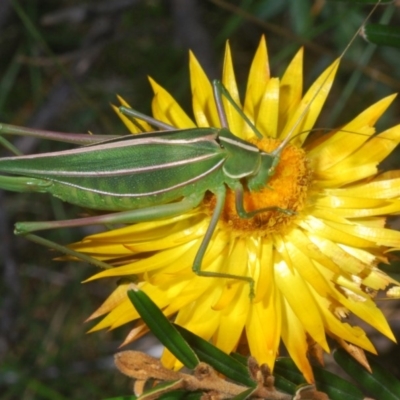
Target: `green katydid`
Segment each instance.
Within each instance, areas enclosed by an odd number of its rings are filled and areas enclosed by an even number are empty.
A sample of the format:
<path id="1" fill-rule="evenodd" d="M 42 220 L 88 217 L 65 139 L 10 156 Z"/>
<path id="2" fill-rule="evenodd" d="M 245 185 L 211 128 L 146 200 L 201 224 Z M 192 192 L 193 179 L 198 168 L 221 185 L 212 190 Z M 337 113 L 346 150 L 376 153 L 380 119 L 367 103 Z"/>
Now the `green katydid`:
<path id="1" fill-rule="evenodd" d="M 250 218 L 259 213 L 274 210 L 291 215 L 293 211 L 272 207 L 246 212 L 243 203 L 243 194 L 246 186 L 250 191 L 257 191 L 267 186 L 269 179 L 273 174 L 281 153 L 295 130 L 307 113 L 316 93 L 286 138 L 274 152 L 268 154 L 252 144 L 238 138 L 230 132 L 222 103 L 222 94 L 226 97 L 258 137 L 258 131 L 248 119 L 219 82 L 214 83 L 215 98 L 222 128 L 197 128 L 180 130 L 121 106 L 120 112 L 134 117 L 136 121 L 141 119 L 160 129 L 160 131 L 120 138 L 113 137 L 108 140 L 98 136 L 62 134 L 55 132 L 46 132 L 0 124 L 0 133 L 19 134 L 78 144 L 90 144 L 77 149 L 40 155 L 10 157 L 0 159 L 0 172 L 18 176 L 0 176 L 0 188 L 13 191 L 49 193 L 65 201 L 92 209 L 118 211 L 110 214 L 64 221 L 24 222 L 16 223 L 16 233 L 31 236 L 30 232 L 45 229 L 80 226 L 92 224 L 131 223 L 161 219 L 181 214 L 198 206 L 208 190 L 216 195 L 216 205 L 207 230 L 193 262 L 193 270 L 197 275 L 238 279 L 249 282 L 253 293 L 254 280 L 250 277 L 205 272 L 201 270 L 202 261 L 224 206 L 227 187 L 235 192 L 237 214 L 242 218 Z"/>
<path id="2" fill-rule="evenodd" d="M 257 191 L 266 186 L 278 163 L 280 155 L 290 136 L 272 153 L 261 151 L 256 146 L 237 137 L 230 132 L 222 104 L 222 94 L 240 111 L 220 82 L 216 81 L 214 87 L 216 102 L 223 128 L 198 128 L 179 130 L 125 107 L 119 108 L 122 113 L 144 120 L 164 131 L 145 133 L 106 140 L 102 137 L 43 132 L 5 125 L 0 126 L 0 132 L 22 134 L 91 145 L 71 150 L 34 155 L 0 158 L 0 172 L 16 176 L 0 176 L 0 187 L 11 191 L 48 193 L 64 201 L 87 208 L 115 212 L 110 214 L 63 221 L 29 222 L 18 222 L 15 228 L 16 234 L 28 234 L 33 231 L 64 227 L 74 227 L 92 224 L 133 223 L 160 219 L 178 215 L 199 206 L 208 190 L 216 195 L 216 205 L 208 228 L 193 263 L 193 271 L 199 275 L 241 279 L 253 283 L 253 278 L 205 272 L 201 270 L 202 261 L 224 206 L 227 187 L 235 192 L 237 214 L 242 218 L 250 218 L 259 213 L 274 210 L 291 215 L 293 211 L 274 207 L 270 207 L 249 212 L 245 210 L 243 203 L 244 184 L 250 191 Z M 256 134 L 260 136 L 253 124 L 243 115 Z"/>

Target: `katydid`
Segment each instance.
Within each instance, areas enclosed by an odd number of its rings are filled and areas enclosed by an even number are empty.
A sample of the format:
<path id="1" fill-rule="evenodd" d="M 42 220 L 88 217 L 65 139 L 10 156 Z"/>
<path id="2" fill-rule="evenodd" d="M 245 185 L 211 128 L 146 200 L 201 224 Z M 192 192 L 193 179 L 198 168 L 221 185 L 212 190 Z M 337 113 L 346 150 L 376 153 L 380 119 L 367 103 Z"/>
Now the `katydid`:
<path id="1" fill-rule="evenodd" d="M 275 151 L 269 153 L 259 150 L 256 146 L 237 137 L 230 132 L 222 102 L 223 94 L 259 138 L 258 131 L 233 100 L 220 82 L 214 82 L 215 98 L 222 128 L 211 127 L 180 130 L 124 107 L 119 108 L 122 113 L 133 116 L 136 120 L 143 120 L 160 129 L 160 131 L 104 140 L 100 137 L 44 132 L 0 124 L 0 133 L 20 134 L 89 145 L 77 149 L 38 155 L 11 157 L 0 159 L 0 172 L 18 176 L 0 176 L 0 188 L 13 191 L 50 193 L 64 201 L 88 208 L 114 212 L 109 214 L 63 221 L 27 222 L 16 223 L 15 233 L 29 235 L 37 230 L 98 224 L 134 223 L 161 219 L 178 215 L 197 207 L 202 201 L 207 192 L 212 192 L 216 198 L 216 204 L 208 227 L 193 262 L 193 270 L 197 275 L 237 279 L 250 283 L 252 295 L 254 282 L 252 277 L 202 271 L 201 264 L 212 236 L 224 207 L 227 188 L 235 192 L 236 210 L 240 218 L 250 218 L 259 213 L 274 210 L 293 216 L 293 211 L 274 207 L 263 208 L 250 212 L 246 211 L 243 202 L 244 190 L 257 191 L 266 187 L 279 162 L 281 153 L 296 129 L 306 115 L 312 102 L 319 92 L 314 95 L 285 139 Z"/>
<path id="2" fill-rule="evenodd" d="M 233 101 L 220 82 L 216 81 L 214 87 L 222 128 L 198 128 L 175 130 L 170 126 L 122 106 L 120 112 L 145 120 L 155 126 L 166 130 L 103 140 L 99 136 L 65 135 L 66 142 L 93 144 L 70 150 L 34 155 L 0 158 L 0 172 L 16 176 L 0 176 L 0 187 L 11 191 L 48 193 L 66 202 L 87 208 L 105 211 L 114 211 L 114 213 L 64 221 L 20 222 L 15 225 L 15 234 L 27 234 L 38 230 L 94 224 L 131 223 L 155 220 L 179 215 L 198 206 L 208 191 L 216 195 L 216 205 L 207 230 L 193 263 L 193 270 L 197 275 L 242 279 L 253 285 L 253 278 L 201 271 L 202 261 L 224 206 L 227 187 L 235 192 L 237 214 L 242 218 L 250 218 L 259 213 L 273 210 L 292 215 L 292 211 L 273 206 L 249 212 L 244 209 L 243 198 L 244 190 L 257 191 L 265 187 L 273 174 L 281 153 L 289 137 L 272 153 L 261 151 L 256 146 L 237 137 L 230 132 L 222 104 L 222 95 Z M 19 133 L 18 128 L 3 124 L 0 130 L 5 133 Z M 53 132 L 42 135 L 47 138 L 57 140 L 65 136 Z M 250 121 L 245 117 L 256 134 L 260 135 Z M 26 135 L 30 133 L 27 129 L 21 132 Z"/>

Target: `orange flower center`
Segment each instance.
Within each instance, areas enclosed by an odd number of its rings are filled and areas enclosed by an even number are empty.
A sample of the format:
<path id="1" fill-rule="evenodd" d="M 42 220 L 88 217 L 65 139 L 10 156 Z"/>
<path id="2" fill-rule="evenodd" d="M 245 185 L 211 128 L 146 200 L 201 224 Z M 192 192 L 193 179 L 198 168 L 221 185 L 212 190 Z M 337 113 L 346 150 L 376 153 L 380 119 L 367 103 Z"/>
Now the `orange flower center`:
<path id="1" fill-rule="evenodd" d="M 285 213 L 279 210 L 274 210 L 262 212 L 248 219 L 241 218 L 237 213 L 235 203 L 235 193 L 228 188 L 225 205 L 220 222 L 241 234 L 258 234 L 262 236 L 277 232 L 284 233 L 292 223 L 304 206 L 308 189 L 310 185 L 312 174 L 304 150 L 289 143 L 282 152 L 277 166 L 274 175 L 269 178 L 264 188 L 256 192 L 251 192 L 246 189 L 244 195 L 244 207 L 247 212 L 270 207 L 291 210 L 293 214 Z M 269 138 L 249 140 L 260 149 L 266 152 L 271 152 L 280 145 L 280 140 Z M 209 200 L 208 206 L 211 212 L 215 206 L 215 199 L 213 195 Z"/>

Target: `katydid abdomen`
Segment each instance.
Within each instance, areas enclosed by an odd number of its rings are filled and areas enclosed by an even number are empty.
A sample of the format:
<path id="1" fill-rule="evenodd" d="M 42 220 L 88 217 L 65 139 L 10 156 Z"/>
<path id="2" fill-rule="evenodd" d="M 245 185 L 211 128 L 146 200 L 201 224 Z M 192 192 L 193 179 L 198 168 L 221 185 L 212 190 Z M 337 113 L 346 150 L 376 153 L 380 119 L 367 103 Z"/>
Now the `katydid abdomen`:
<path id="1" fill-rule="evenodd" d="M 214 140 L 215 136 L 205 137 L 191 144 L 178 139 L 166 139 L 150 138 L 142 139 L 138 136 L 131 139 L 101 145 L 39 155 L 13 157 L 0 159 L 0 171 L 33 179 L 19 180 L 26 191 L 46 192 L 67 202 L 91 209 L 122 211 L 149 207 L 170 202 L 188 196 L 194 192 L 200 195 L 225 183 L 221 167 L 229 154 Z M 5 185 L 13 178 L 0 176 L 0 186 L 12 191 L 11 187 Z"/>

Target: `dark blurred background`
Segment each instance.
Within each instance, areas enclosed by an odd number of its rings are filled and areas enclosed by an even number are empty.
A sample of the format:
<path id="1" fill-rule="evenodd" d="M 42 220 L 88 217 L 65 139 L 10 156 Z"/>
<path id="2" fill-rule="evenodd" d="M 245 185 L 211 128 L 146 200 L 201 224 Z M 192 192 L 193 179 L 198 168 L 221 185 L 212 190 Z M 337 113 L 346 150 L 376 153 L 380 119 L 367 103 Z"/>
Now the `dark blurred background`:
<path id="1" fill-rule="evenodd" d="M 147 79 L 148 75 L 169 90 L 189 114 L 191 108 L 188 75 L 188 48 L 192 49 L 211 78 L 220 77 L 225 41 L 230 39 L 239 86 L 244 90 L 249 66 L 261 35 L 266 34 L 273 76 L 280 76 L 297 49 L 303 45 L 305 49 L 305 87 L 345 48 L 372 7 L 354 7 L 347 3 L 304 0 L 245 0 L 241 1 L 203 0 L 112 0 L 98 1 L 58 0 L 0 0 L 0 122 L 70 132 L 91 132 L 99 134 L 127 133 L 109 105 L 119 93 L 136 109 L 150 114 L 151 91 Z M 115 284 L 110 280 L 81 285 L 81 281 L 97 271 L 94 267 L 81 263 L 52 261 L 53 253 L 20 237 L 13 237 L 13 223 L 26 220 L 33 221 L 76 217 L 81 211 L 49 197 L 37 195 L 0 193 L 1 274 L 0 291 L 0 399 L 88 399 L 103 398 L 129 393 L 129 381 L 113 369 L 112 356 L 131 327 L 127 325 L 112 332 L 84 334 L 93 324 L 83 322 L 110 293 Z M 400 90 L 400 51 L 392 48 L 374 48 L 358 38 L 347 53 L 324 111 L 317 126 L 330 127 L 343 123 L 383 96 Z M 380 350 L 380 360 L 399 377 L 399 349 L 375 332 L 370 332 L 372 339 Z M 15 137 L 13 141 L 25 154 L 60 149 L 65 145 Z M 395 25 L 400 23 L 400 10 L 393 5 L 377 9 L 371 21 Z M 42 235 L 62 244 L 81 239 L 90 229 L 46 233 Z M 381 302 L 396 334 L 400 340 L 400 319 L 395 302 Z M 380 128 L 399 124 L 399 99 L 379 122 Z M 398 168 L 395 154 L 382 168 Z"/>

